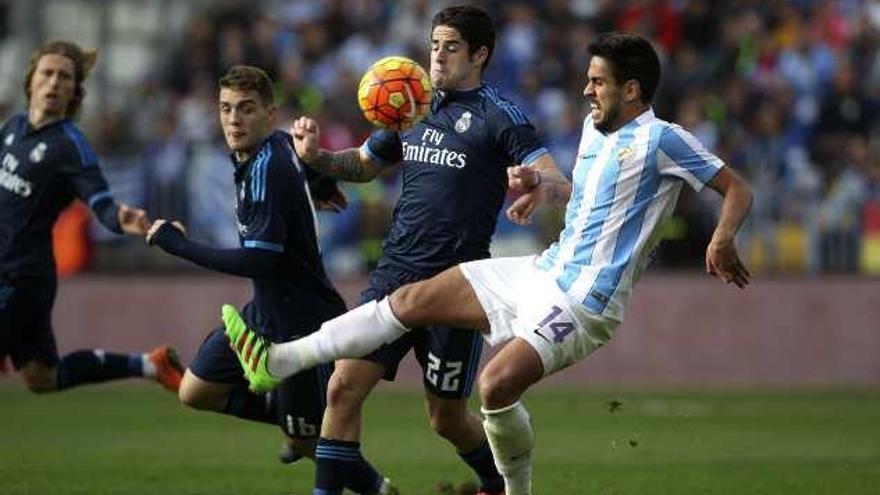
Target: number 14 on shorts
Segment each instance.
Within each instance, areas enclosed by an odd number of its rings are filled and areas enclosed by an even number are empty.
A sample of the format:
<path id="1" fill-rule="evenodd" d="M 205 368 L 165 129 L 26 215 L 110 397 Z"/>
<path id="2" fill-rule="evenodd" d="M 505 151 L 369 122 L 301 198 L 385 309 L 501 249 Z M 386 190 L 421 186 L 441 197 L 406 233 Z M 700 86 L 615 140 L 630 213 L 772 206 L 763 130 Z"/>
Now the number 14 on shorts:
<path id="1" fill-rule="evenodd" d="M 551 309 L 550 313 L 538 324 L 534 331 L 534 333 L 549 342 L 560 343 L 571 333 L 575 330 L 575 325 L 570 321 L 564 321 L 563 318 L 568 318 L 561 308 L 554 305 Z"/>

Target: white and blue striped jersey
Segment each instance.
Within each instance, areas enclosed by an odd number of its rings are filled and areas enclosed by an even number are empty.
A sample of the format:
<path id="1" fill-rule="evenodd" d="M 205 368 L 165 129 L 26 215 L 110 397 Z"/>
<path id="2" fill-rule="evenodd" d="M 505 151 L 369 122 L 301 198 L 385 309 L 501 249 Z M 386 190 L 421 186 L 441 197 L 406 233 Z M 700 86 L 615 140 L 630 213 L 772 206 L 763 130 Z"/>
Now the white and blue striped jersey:
<path id="1" fill-rule="evenodd" d="M 558 240 L 537 259 L 537 266 L 552 275 L 561 289 L 592 312 L 618 321 L 622 321 L 633 285 L 648 263 L 649 256 L 660 240 L 658 227 L 673 211 L 682 186 L 686 182 L 697 191 L 713 179 L 724 164 L 721 160 L 704 149 L 692 135 L 679 126 L 656 118 L 650 109 L 616 131 L 606 135 L 596 130 L 589 115 L 585 120 L 572 180 L 572 193 L 566 209 L 565 225 Z"/>

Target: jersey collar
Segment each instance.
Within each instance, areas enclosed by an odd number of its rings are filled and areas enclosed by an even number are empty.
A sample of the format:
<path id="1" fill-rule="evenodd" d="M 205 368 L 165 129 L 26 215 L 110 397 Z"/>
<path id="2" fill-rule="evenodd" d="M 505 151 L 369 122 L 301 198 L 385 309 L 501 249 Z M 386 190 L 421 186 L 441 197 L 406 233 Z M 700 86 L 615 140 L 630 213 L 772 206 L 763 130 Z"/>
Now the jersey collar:
<path id="1" fill-rule="evenodd" d="M 23 115 L 24 129 L 22 136 L 25 136 L 39 134 L 64 125 L 71 121 L 70 117 L 66 117 L 52 122 L 37 129 L 31 125 L 28 119 L 28 116 L 25 112 Z"/>
<path id="2" fill-rule="evenodd" d="M 436 90 L 434 94 L 434 98 L 432 102 L 432 110 L 436 110 L 441 106 L 456 101 L 465 101 L 479 98 L 480 92 L 485 87 L 485 83 L 481 82 L 479 86 L 473 89 L 461 91 L 457 90 L 450 90 L 444 91 L 440 90 Z"/>
<path id="3" fill-rule="evenodd" d="M 244 161 L 240 162 L 236 160 L 234 151 L 228 155 L 234 167 L 235 175 L 237 179 L 248 170 L 250 166 L 263 149 L 265 148 L 278 131 L 273 131 L 260 145 L 255 152 L 249 158 Z"/>
<path id="4" fill-rule="evenodd" d="M 653 109 L 650 105 L 647 110 L 637 116 L 613 132 L 604 135 L 606 138 L 617 134 L 623 131 L 637 128 L 648 124 L 656 119 Z"/>

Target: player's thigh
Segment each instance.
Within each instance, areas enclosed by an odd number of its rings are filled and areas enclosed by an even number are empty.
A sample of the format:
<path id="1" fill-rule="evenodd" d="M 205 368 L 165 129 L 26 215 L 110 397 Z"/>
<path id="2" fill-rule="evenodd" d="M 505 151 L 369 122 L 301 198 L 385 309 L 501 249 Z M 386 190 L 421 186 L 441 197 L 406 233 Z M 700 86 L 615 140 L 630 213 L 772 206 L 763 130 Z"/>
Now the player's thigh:
<path id="1" fill-rule="evenodd" d="M 571 300 L 559 287 L 551 275 L 535 266 L 535 257 L 522 257 L 489 259 L 461 264 L 462 272 L 471 283 L 490 321 L 491 329 L 486 338 L 494 345 L 518 337 L 529 343 L 540 356 L 544 375 L 548 375 L 573 364 L 603 345 L 609 338 L 617 323 L 590 312 L 581 304 Z"/>
<path id="2" fill-rule="evenodd" d="M 517 316 L 518 299 L 546 288 L 533 286 L 533 280 L 535 276 L 534 256 L 486 259 L 464 263 L 458 266 L 462 275 L 469 283 L 480 304 L 489 324 L 489 331 L 484 336 L 492 346 L 513 339 Z"/>
<path id="3" fill-rule="evenodd" d="M 590 312 L 584 306 L 573 301 L 552 281 L 542 281 L 536 280 L 535 284 L 544 286 L 533 293 L 522 293 L 517 304 L 517 315 L 513 325 L 514 335 L 529 344 L 540 357 L 545 377 L 578 362 L 605 344 L 619 323 Z"/>
<path id="4" fill-rule="evenodd" d="M 333 372 L 333 364 L 324 364 L 300 372 L 286 379 L 280 384 L 274 397 L 277 402 L 278 424 L 287 436 L 293 438 L 318 438 L 326 405 L 327 388 L 330 377 Z"/>
<path id="5" fill-rule="evenodd" d="M 444 326 L 428 326 L 416 335 L 415 356 L 423 371 L 422 381 L 425 389 L 436 397 L 443 399 L 465 399 L 471 395 L 480 363 L 483 347 L 483 339 L 480 333 L 474 330 Z"/>
<path id="6" fill-rule="evenodd" d="M 216 410 L 217 404 L 223 402 L 219 407 L 225 407 L 225 399 L 231 389 L 238 387 L 247 386 L 239 360 L 229 346 L 228 340 L 222 327 L 218 327 L 208 334 L 200 346 L 194 358 L 185 372 L 179 393 L 180 400 L 193 407 Z"/>
<path id="7" fill-rule="evenodd" d="M 239 384 L 214 382 L 205 380 L 196 375 L 190 369 L 186 369 L 183 375 L 178 393 L 180 401 L 188 406 L 198 409 L 217 411 L 222 411 L 227 405 L 230 391 L 243 385 Z"/>
<path id="8" fill-rule="evenodd" d="M 410 327 L 418 327 L 440 322 L 457 327 L 473 329 L 479 332 L 489 330 L 489 323 L 475 291 L 458 266 L 454 266 L 438 274 L 431 278 L 400 287 L 391 295 L 391 307 L 401 322 Z"/>

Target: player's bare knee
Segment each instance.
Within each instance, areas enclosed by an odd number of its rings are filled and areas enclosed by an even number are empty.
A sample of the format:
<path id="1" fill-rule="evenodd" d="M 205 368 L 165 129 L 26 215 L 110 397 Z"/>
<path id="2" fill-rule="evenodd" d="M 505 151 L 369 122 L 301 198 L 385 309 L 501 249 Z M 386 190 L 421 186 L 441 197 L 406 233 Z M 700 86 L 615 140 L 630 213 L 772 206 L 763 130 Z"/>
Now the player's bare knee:
<path id="1" fill-rule="evenodd" d="M 328 408 L 332 408 L 338 411 L 359 409 L 370 389 L 365 390 L 358 380 L 349 373 L 341 370 L 337 370 L 332 374 L 328 384 L 326 400 Z"/>
<path id="2" fill-rule="evenodd" d="M 33 393 L 42 394 L 51 393 L 57 391 L 57 386 L 54 380 L 47 380 L 39 378 L 31 379 L 24 376 L 24 383 L 27 389 Z"/>
<path id="3" fill-rule="evenodd" d="M 225 393 L 222 398 L 217 394 L 209 393 L 201 383 L 197 379 L 193 379 L 193 375 L 187 371 L 184 375 L 178 390 L 178 397 L 181 403 L 193 409 L 202 410 L 218 411 L 223 409 L 228 398 Z"/>
<path id="4" fill-rule="evenodd" d="M 40 394 L 55 392 L 57 388 L 56 368 L 50 368 L 42 366 L 27 364 L 20 370 L 22 379 L 26 388 L 32 392 Z"/>
<path id="5" fill-rule="evenodd" d="M 519 399 L 519 392 L 514 384 L 513 376 L 504 369 L 497 370 L 484 370 L 480 377 L 478 386 L 481 399 L 483 406 L 490 409 L 495 409 L 507 406 L 515 402 Z"/>

